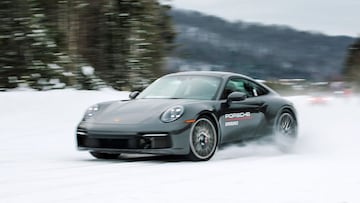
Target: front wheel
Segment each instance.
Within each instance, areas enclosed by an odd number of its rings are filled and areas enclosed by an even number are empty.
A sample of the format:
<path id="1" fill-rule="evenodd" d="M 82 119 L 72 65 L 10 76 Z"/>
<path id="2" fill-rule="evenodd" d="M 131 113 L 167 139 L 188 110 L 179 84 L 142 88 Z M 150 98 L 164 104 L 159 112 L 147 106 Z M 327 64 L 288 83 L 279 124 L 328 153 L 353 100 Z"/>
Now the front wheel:
<path id="1" fill-rule="evenodd" d="M 297 138 L 298 130 L 298 125 L 297 120 L 293 114 L 289 111 L 286 111 L 286 110 L 281 113 L 277 119 L 275 124 L 274 131 L 275 135 L 274 136 L 274 140 L 276 144 L 279 148 L 281 150 L 287 152 L 291 150 Z"/>
<path id="2" fill-rule="evenodd" d="M 215 153 L 218 143 L 217 131 L 216 130 L 212 121 L 206 117 L 201 117 L 194 123 L 191 129 L 190 134 L 189 145 L 190 143 L 190 152 L 188 156 L 190 160 L 197 161 L 205 161 L 210 159 Z"/>
<path id="3" fill-rule="evenodd" d="M 116 159 L 118 158 L 120 154 L 116 153 L 112 154 L 113 153 L 105 153 L 93 151 L 89 153 L 94 157 L 98 159 Z"/>

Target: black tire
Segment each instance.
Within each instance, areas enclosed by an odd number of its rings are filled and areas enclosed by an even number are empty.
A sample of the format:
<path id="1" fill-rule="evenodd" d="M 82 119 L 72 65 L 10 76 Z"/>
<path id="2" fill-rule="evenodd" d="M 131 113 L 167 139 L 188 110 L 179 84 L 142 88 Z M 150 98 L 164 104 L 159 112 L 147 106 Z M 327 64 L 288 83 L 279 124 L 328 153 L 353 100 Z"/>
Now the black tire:
<path id="1" fill-rule="evenodd" d="M 93 151 L 89 153 L 94 157 L 98 159 L 116 159 L 118 158 L 120 154 L 116 154 L 115 152 L 115 154 L 111 153 L 105 153 Z"/>
<path id="2" fill-rule="evenodd" d="M 281 151 L 287 152 L 291 151 L 296 141 L 298 134 L 298 125 L 297 120 L 293 113 L 292 112 L 288 110 L 283 110 L 279 115 L 276 120 L 274 128 L 274 139 L 275 143 Z"/>
<path id="3" fill-rule="evenodd" d="M 190 153 L 188 154 L 188 158 L 193 161 L 206 161 L 208 160 L 214 155 L 218 145 L 218 137 L 216 129 L 213 122 L 208 118 L 206 117 L 202 117 L 198 119 L 197 119 L 195 123 L 193 124 L 191 129 L 190 132 L 189 140 L 190 148 Z"/>

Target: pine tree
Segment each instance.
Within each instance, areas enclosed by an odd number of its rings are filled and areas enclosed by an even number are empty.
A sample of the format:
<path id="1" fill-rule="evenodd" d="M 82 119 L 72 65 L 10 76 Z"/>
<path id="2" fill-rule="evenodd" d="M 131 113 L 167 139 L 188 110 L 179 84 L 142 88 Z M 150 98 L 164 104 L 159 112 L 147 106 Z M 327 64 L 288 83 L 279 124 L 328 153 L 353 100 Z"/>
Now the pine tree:
<path id="1" fill-rule="evenodd" d="M 122 0 L 119 8 L 125 19 L 123 24 L 123 33 L 127 33 L 124 43 L 126 46 L 122 48 L 126 58 L 125 66 L 128 71 L 128 84 L 130 89 L 142 89 L 150 83 L 150 82 L 163 73 L 162 66 L 163 68 L 163 59 L 166 54 L 165 51 L 169 51 L 171 46 L 167 45 L 172 43 L 172 38 L 163 38 L 166 33 L 169 37 L 174 35 L 169 19 L 166 19 L 166 10 L 168 7 L 161 6 L 157 1 L 143 0 L 134 1 Z"/>
<path id="2" fill-rule="evenodd" d="M 17 0 L 13 1 L 1 1 L 1 10 L 2 20 L 7 30 L 1 30 L 2 36 L 1 44 L 2 54 L 0 62 L 1 70 L 1 85 L 6 88 L 13 88 L 21 84 L 27 84 L 31 87 L 42 90 L 50 87 L 55 80 L 64 81 L 66 75 L 62 66 L 71 63 L 66 54 L 59 52 L 57 44 L 51 37 L 48 30 L 44 25 L 45 16 L 44 11 L 39 5 L 38 0 Z M 5 18 L 2 16 L 8 16 Z"/>
<path id="3" fill-rule="evenodd" d="M 98 3 L 89 2 L 89 9 L 81 18 L 85 22 L 79 26 L 83 26 L 81 30 L 89 30 L 84 34 L 88 40 L 84 45 L 86 47 L 80 46 L 80 52 L 90 63 L 96 70 L 99 75 L 112 86 L 117 89 L 141 89 L 158 76 L 162 74 L 163 59 L 167 51 L 170 50 L 171 44 L 175 34 L 170 19 L 166 13 L 169 8 L 161 5 L 154 0 L 103 0 Z M 96 32 L 92 26 L 87 26 L 91 22 L 97 25 Z M 89 16 L 96 16 L 95 20 Z"/>
<path id="4" fill-rule="evenodd" d="M 359 88 L 360 86 L 360 37 L 354 44 L 349 47 L 349 49 L 348 56 L 345 63 L 344 74 L 346 78 L 350 81 L 355 83 Z"/>
<path id="5" fill-rule="evenodd" d="M 21 0 L 4 0 L 0 2 L 0 24 L 1 22 L 0 31 L 0 88 L 13 88 L 17 86 L 17 83 L 20 78 L 17 73 L 22 72 L 26 69 L 27 59 L 24 48 L 26 43 L 26 36 L 27 32 L 26 28 L 25 28 L 28 22 L 28 16 L 18 11 L 19 8 L 26 8 L 25 2 Z"/>

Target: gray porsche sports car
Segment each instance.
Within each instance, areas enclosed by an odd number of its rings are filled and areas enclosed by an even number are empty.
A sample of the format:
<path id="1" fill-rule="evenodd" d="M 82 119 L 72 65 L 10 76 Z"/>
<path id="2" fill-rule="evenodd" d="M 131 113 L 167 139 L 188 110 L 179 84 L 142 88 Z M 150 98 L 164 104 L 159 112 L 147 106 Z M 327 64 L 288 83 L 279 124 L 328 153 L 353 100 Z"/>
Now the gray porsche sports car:
<path id="1" fill-rule="evenodd" d="M 198 161 L 210 159 L 219 147 L 231 143 L 239 142 L 250 139 L 268 136 L 282 141 L 277 143 L 282 147 L 290 147 L 297 136 L 298 126 L 297 122 L 296 111 L 292 103 L 279 96 L 276 92 L 264 85 L 244 75 L 225 72 L 200 71 L 196 72 L 182 72 L 163 76 L 154 82 L 141 92 L 131 92 L 129 100 L 117 101 L 112 101 L 96 104 L 87 110 L 77 129 L 77 145 L 79 150 L 87 150 L 95 157 L 101 159 L 115 159 L 122 153 L 137 153 L 180 155 L 186 155 L 189 159 Z"/>

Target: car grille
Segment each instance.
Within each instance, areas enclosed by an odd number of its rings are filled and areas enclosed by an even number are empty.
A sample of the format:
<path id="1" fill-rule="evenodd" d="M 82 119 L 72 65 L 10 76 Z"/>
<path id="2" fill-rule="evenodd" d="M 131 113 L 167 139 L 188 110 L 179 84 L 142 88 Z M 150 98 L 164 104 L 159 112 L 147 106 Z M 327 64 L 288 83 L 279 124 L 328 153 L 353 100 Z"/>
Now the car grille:
<path id="1" fill-rule="evenodd" d="M 103 135 L 98 135 L 92 134 L 89 137 L 89 133 L 84 129 L 78 129 L 77 134 L 77 139 L 78 147 L 94 148 L 113 149 L 154 149 L 171 148 L 172 145 L 170 137 L 168 135 L 164 136 L 151 136 L 151 134 L 146 134 L 146 136 L 137 135 L 127 136 L 121 135 L 120 138 L 116 138 L 116 135 L 112 135 L 113 138 L 98 138 Z"/>

